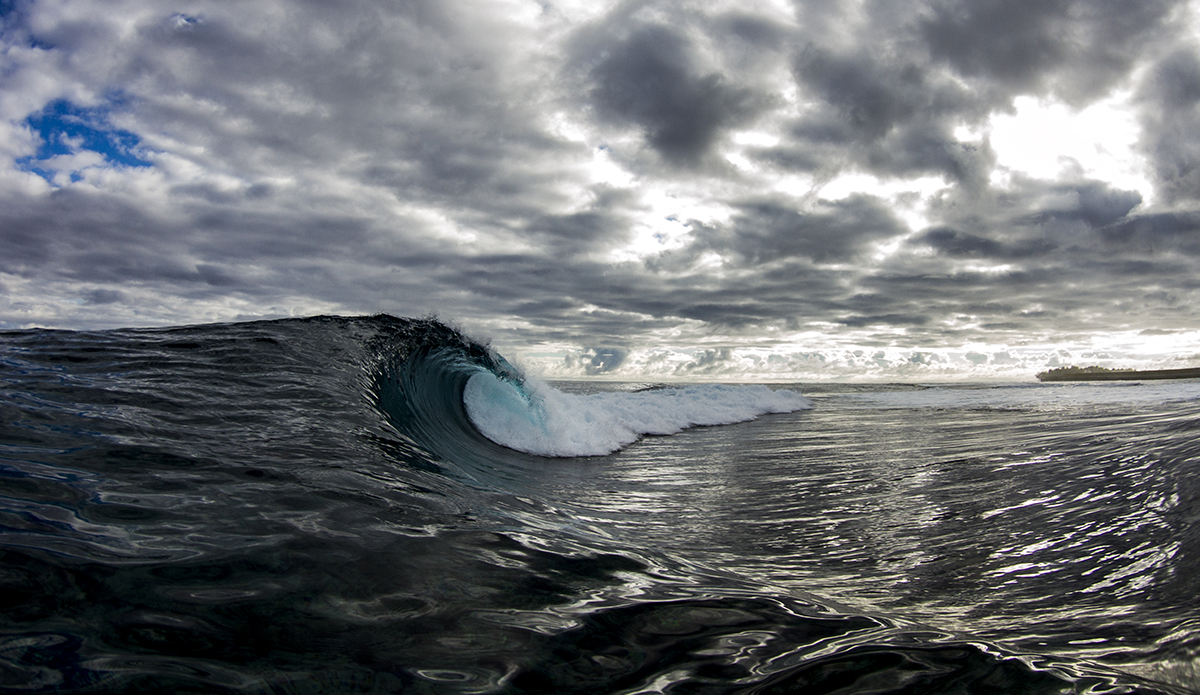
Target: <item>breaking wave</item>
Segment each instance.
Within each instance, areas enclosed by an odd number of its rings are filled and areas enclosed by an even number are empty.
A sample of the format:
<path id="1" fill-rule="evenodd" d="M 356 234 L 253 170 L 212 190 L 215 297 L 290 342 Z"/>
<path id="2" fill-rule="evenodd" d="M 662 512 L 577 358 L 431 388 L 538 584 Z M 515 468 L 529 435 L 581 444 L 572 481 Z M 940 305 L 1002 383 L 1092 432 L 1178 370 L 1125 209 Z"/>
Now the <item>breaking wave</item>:
<path id="1" fill-rule="evenodd" d="M 709 384 L 581 394 L 565 393 L 538 379 L 526 376 L 493 351 L 441 325 L 431 325 L 408 352 L 402 352 L 380 384 L 380 401 L 386 412 L 406 430 L 433 450 L 444 447 L 448 438 L 461 445 L 479 442 L 475 432 L 506 448 L 543 457 L 605 456 L 648 435 L 671 435 L 694 426 L 711 426 L 743 422 L 766 414 L 791 412 L 812 407 L 810 401 L 799 393 L 756 385 Z"/>

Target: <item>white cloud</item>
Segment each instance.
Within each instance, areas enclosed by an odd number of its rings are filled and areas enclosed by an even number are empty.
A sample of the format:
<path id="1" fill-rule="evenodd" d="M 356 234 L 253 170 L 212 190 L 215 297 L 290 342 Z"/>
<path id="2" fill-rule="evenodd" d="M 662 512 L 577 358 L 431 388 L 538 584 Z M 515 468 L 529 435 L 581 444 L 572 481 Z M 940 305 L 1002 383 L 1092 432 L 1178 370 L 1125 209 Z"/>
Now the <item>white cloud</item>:
<path id="1" fill-rule="evenodd" d="M 989 139 L 1001 168 L 1050 181 L 1065 176 L 1100 180 L 1122 189 L 1139 191 L 1149 204 L 1153 195 L 1153 187 L 1148 177 L 1145 157 L 1137 149 L 1141 133 L 1136 106 L 1127 90 L 1078 110 L 1063 103 L 1020 96 L 1014 102 L 1015 114 L 995 114 L 991 117 Z"/>

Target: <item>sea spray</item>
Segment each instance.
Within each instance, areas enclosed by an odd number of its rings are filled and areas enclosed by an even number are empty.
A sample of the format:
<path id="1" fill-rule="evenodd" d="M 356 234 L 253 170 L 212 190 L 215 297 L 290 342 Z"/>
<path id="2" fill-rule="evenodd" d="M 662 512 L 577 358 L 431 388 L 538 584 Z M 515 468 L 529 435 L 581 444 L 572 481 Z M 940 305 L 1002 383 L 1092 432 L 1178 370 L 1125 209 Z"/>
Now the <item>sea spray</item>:
<path id="1" fill-rule="evenodd" d="M 535 378 L 528 377 L 520 384 L 482 370 L 467 381 L 463 396 L 468 415 L 480 432 L 496 443 L 522 452 L 549 457 L 592 456 L 609 454 L 647 435 L 671 435 L 689 427 L 729 424 L 750 420 L 765 414 L 791 412 L 812 407 L 811 401 L 795 391 L 772 389 L 762 385 L 734 385 L 710 384 L 669 387 L 631 392 L 605 392 L 583 395 L 564 393 Z"/>

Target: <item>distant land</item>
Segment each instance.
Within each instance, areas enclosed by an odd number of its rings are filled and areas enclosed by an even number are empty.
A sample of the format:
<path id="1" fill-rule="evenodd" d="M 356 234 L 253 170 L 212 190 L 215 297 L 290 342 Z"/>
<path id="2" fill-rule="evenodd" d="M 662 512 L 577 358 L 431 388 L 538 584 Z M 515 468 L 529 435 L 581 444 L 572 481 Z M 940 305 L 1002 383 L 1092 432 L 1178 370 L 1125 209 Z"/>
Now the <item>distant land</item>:
<path id="1" fill-rule="evenodd" d="M 1082 367 L 1070 366 L 1053 369 L 1036 374 L 1037 379 L 1041 381 L 1114 381 L 1168 379 L 1200 378 L 1200 368 L 1194 368 L 1151 370 L 1112 369 L 1096 366 Z"/>

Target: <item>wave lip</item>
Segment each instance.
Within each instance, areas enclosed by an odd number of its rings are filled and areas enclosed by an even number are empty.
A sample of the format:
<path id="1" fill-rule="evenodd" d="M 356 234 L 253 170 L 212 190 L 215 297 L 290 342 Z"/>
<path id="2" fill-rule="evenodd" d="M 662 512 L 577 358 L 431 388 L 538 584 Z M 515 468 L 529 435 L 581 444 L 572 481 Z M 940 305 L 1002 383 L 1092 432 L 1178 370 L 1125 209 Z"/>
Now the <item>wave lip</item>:
<path id="1" fill-rule="evenodd" d="M 644 435 L 670 435 L 691 427 L 729 424 L 751 420 L 768 413 L 784 413 L 811 408 L 813 402 L 795 391 L 771 389 L 761 385 L 736 385 L 706 384 L 632 392 L 606 392 L 582 395 L 564 393 L 532 378 L 518 383 L 489 372 L 480 372 L 471 376 L 464 389 L 463 401 L 472 424 L 486 437 L 496 443 L 514 450 L 545 457 L 569 457 L 606 455 L 636 441 Z"/>

